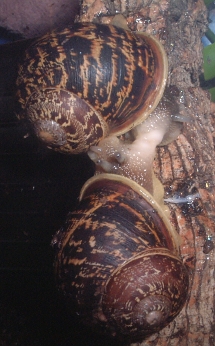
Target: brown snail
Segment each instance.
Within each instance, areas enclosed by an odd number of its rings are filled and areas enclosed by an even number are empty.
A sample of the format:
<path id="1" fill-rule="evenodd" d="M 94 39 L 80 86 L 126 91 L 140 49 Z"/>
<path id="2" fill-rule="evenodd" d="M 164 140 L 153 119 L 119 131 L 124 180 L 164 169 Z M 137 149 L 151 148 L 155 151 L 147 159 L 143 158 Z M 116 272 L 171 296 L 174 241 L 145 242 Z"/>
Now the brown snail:
<path id="1" fill-rule="evenodd" d="M 64 295 L 68 302 L 84 322 L 92 326 L 97 324 L 112 335 L 118 337 L 125 337 L 133 340 L 137 340 L 154 333 L 166 326 L 181 310 L 187 297 L 188 285 L 188 276 L 187 271 L 179 256 L 179 247 L 178 236 L 168 220 L 168 214 L 142 186 L 125 177 L 113 174 L 100 174 L 87 181 L 81 191 L 79 207 L 69 215 L 66 223 L 53 239 L 52 244 L 56 246 L 56 260 L 55 265 L 58 288 Z"/>
<path id="2" fill-rule="evenodd" d="M 17 82 L 17 95 L 19 107 L 17 113 L 19 118 L 26 118 L 31 122 L 38 137 L 50 147 L 55 150 L 67 153 L 80 153 L 88 150 L 90 146 L 96 145 L 104 138 L 111 134 L 118 136 L 127 132 L 132 128 L 144 121 L 156 107 L 162 97 L 166 82 L 167 74 L 167 57 L 161 44 L 155 39 L 143 33 L 134 33 L 114 25 L 107 25 L 88 23 L 77 23 L 61 31 L 54 31 L 33 42 L 26 51 L 22 63 L 19 68 Z"/>
<path id="3" fill-rule="evenodd" d="M 19 71 L 17 82 L 18 90 L 17 95 L 20 106 L 19 117 L 27 117 L 33 125 L 37 135 L 50 147 L 61 152 L 77 153 L 87 151 L 97 167 L 97 173 L 106 172 L 91 179 L 84 185 L 80 195 L 80 204 L 74 212 L 70 213 L 65 224 L 53 239 L 52 244 L 56 246 L 56 256 L 55 267 L 58 286 L 82 320 L 91 325 L 97 324 L 112 335 L 138 339 L 158 331 L 167 325 L 181 310 L 186 299 L 188 288 L 188 274 L 179 255 L 179 243 L 177 234 L 168 220 L 168 210 L 163 201 L 163 186 L 154 176 L 152 167 L 156 146 L 165 144 L 176 137 L 180 127 L 177 126 L 173 136 L 167 135 L 174 112 L 168 92 L 160 102 L 165 87 L 167 74 L 167 59 L 162 46 L 154 39 L 141 33 L 134 33 L 112 25 L 75 24 L 60 32 L 54 31 L 38 40 L 29 47 Z"/>

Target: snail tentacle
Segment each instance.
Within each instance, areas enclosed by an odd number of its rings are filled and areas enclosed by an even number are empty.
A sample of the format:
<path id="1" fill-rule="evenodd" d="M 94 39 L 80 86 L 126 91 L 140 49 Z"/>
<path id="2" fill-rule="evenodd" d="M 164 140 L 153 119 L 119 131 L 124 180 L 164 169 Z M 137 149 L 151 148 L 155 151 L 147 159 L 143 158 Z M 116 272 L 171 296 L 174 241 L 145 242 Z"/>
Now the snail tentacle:
<path id="1" fill-rule="evenodd" d="M 184 123 L 192 123 L 193 121 L 193 119 L 188 115 L 183 115 L 179 113 L 180 114 L 174 114 L 170 117 L 172 117 L 172 121 Z"/>

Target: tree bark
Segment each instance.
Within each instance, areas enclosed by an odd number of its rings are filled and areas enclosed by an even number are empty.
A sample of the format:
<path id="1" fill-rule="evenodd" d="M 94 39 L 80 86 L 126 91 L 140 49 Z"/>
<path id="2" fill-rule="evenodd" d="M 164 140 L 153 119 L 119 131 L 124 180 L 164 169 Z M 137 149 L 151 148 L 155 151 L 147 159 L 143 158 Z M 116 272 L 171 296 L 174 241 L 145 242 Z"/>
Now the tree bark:
<path id="1" fill-rule="evenodd" d="M 181 255 L 189 270 L 190 280 L 189 297 L 182 311 L 172 323 L 160 332 L 139 343 L 133 343 L 132 346 L 160 345 L 203 346 L 215 345 L 215 275 L 214 271 L 215 263 L 214 237 L 215 221 L 215 159 L 214 146 L 215 106 L 210 101 L 209 94 L 199 87 L 199 77 L 203 67 L 201 38 L 207 26 L 207 11 L 202 0 L 82 0 L 81 15 L 77 20 L 84 22 L 90 21 L 109 23 L 116 12 L 124 14 L 131 30 L 145 31 L 157 37 L 163 44 L 167 53 L 169 64 L 168 85 L 178 98 L 180 113 L 189 119 L 184 125 L 182 132 L 176 140 L 167 146 L 158 147 L 154 164 L 154 171 L 165 187 L 165 198 L 174 197 L 188 197 L 185 203 L 169 203 L 171 214 L 171 221 L 181 236 Z M 16 203 L 8 203 L 8 205 L 19 209 L 19 201 L 23 199 L 23 193 L 29 196 L 34 191 L 39 192 L 31 211 L 39 210 L 41 215 L 43 205 L 45 216 L 41 217 L 40 229 L 45 231 L 38 234 L 37 224 L 38 218 L 16 225 L 11 221 L 12 227 L 2 224 L 1 236 L 3 240 L 1 251 L 4 255 L 5 244 L 12 243 L 9 253 L 16 273 L 20 254 L 25 254 L 29 239 L 35 240 L 35 258 L 41 257 L 41 263 L 37 269 L 41 270 L 50 248 L 50 239 L 67 212 L 76 201 L 81 179 L 86 180 L 93 172 L 89 162 L 82 158 L 74 157 L 70 158 L 45 152 L 43 159 L 38 158 L 38 148 L 32 138 L 25 133 L 14 131 L 19 141 L 15 140 L 5 125 L 6 120 L 14 122 L 15 116 L 8 119 L 9 108 L 5 106 L 5 96 L 10 97 L 15 75 L 9 68 L 10 62 L 3 51 L 1 55 L 0 102 L 2 106 L 0 113 L 3 128 L 1 132 L 1 184 L 5 183 L 4 194 L 6 201 L 0 205 L 7 211 L 7 197 L 9 201 L 10 189 L 16 197 Z M 28 341 L 24 344 L 43 344 L 39 336 L 45 328 L 51 345 L 86 345 L 81 337 L 84 331 L 77 331 L 78 325 L 73 326 L 72 338 L 70 334 L 70 327 L 59 328 L 60 322 L 66 325 L 69 318 L 64 320 L 64 308 L 58 309 L 54 323 L 50 312 L 43 329 L 43 314 L 55 304 L 57 297 L 52 298 L 54 283 L 49 290 L 44 289 L 46 301 L 51 302 L 38 314 L 40 333 L 34 336 L 34 319 L 29 329 L 29 317 L 40 305 L 41 296 L 37 294 L 34 288 L 29 296 L 29 315 L 22 310 L 26 303 L 26 293 L 22 302 L 10 303 L 13 291 L 20 298 L 22 291 L 17 283 L 10 284 L 13 280 L 9 274 L 2 291 L 4 295 L 1 304 L 1 310 L 3 325 L 1 340 L 4 344 L 17 345 L 25 336 Z M 41 20 L 35 30 L 33 18 L 27 30 L 15 26 L 19 16 L 15 15 L 16 21 L 11 23 L 2 15 L 6 13 L 2 6 L 8 6 L 13 1 L 3 1 L 0 5 L 0 24 L 23 34 L 27 37 L 33 37 L 47 29 L 46 24 L 50 24 L 49 20 L 42 26 Z M 59 18 L 67 18 L 66 23 L 70 21 L 69 15 L 61 8 L 62 14 L 53 14 L 49 28 L 59 22 Z M 50 186 L 49 175 L 55 187 L 41 190 L 36 188 L 45 180 Z M 30 171 L 27 158 L 21 170 L 20 161 L 27 154 L 35 165 Z M 27 266 L 23 270 L 30 270 L 31 253 L 28 249 L 28 261 L 19 261 Z M 19 165 L 14 164 L 13 159 L 6 158 L 7 154 L 20 156 Z M 38 255 L 38 243 L 46 241 L 44 253 Z M 33 279 L 32 287 L 41 287 L 40 280 Z M 15 323 L 23 313 L 27 322 Z M 31 191 L 23 184 L 22 179 L 33 185 Z M 25 186 L 24 193 L 21 188 L 14 193 L 13 186 L 21 186 Z M 28 26 L 25 15 L 21 14 L 21 22 Z M 18 272 L 18 281 L 24 281 L 20 287 L 25 287 L 25 282 Z M 18 247 L 22 239 L 25 246 L 23 251 Z M 105 339 L 95 345 L 107 345 Z M 49 333 L 48 327 L 52 323 L 53 333 Z M 15 242 L 16 248 L 14 255 L 11 249 Z M 32 277 L 35 277 L 34 268 L 32 264 Z M 31 207 L 26 198 L 27 210 Z M 70 342 L 65 341 L 65 331 Z M 17 320 L 13 316 L 17 308 Z M 57 334 L 60 341 L 54 340 Z M 87 340 L 94 337 L 91 333 Z M 16 220 L 15 213 L 11 219 Z M 61 206 L 63 210 L 58 216 Z M 36 296 L 35 306 L 32 304 Z M 15 341 L 11 341 L 13 333 Z M 25 11 L 25 6 L 19 8 Z M 7 262 L 4 257 L 3 264 Z M 71 6 L 74 1 L 69 1 Z M 7 165 L 3 165 L 7 159 Z"/>
<path id="2" fill-rule="evenodd" d="M 78 0 L 45 0 L 41 1 L 35 0 L 18 0 L 14 2 L 14 0 L 1 0 L 0 5 L 0 26 L 20 35 L 26 38 L 30 38 L 42 35 L 48 31 L 52 29 L 57 27 L 59 28 L 64 27 L 72 22 L 78 12 L 80 7 L 79 5 L 80 1 Z"/>
<path id="3" fill-rule="evenodd" d="M 189 118 L 177 140 L 167 146 L 158 148 L 154 165 L 155 173 L 162 182 L 165 188 L 165 197 L 180 196 L 194 196 L 190 203 L 169 203 L 171 214 L 171 220 L 181 236 L 181 254 L 189 269 L 190 279 L 190 290 L 188 299 L 183 309 L 177 318 L 168 326 L 159 333 L 139 343 L 131 344 L 144 346 L 149 345 L 182 345 L 215 345 L 215 321 L 214 317 L 215 305 L 215 280 L 214 275 L 215 253 L 214 249 L 215 209 L 215 188 L 214 184 L 215 176 L 214 129 L 214 115 L 211 110 L 211 103 L 208 94 L 199 87 L 199 77 L 202 72 L 203 63 L 201 38 L 207 26 L 207 10 L 202 0 L 126 0 L 117 1 L 99 0 L 84 0 L 82 7 L 81 21 L 95 21 L 105 23 L 110 22 L 115 11 L 125 15 L 130 29 L 144 31 L 157 37 L 163 44 L 168 55 L 169 67 L 168 81 L 167 85 L 171 86 L 178 97 L 178 102 L 180 106 L 180 113 Z"/>

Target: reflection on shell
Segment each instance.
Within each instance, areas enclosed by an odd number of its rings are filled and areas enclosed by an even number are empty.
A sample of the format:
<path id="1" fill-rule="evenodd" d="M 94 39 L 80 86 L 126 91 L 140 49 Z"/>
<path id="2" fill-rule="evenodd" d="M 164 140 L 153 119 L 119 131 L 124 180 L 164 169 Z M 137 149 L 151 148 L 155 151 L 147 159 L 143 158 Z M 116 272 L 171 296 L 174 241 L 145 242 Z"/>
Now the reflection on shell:
<path id="1" fill-rule="evenodd" d="M 67 139 L 66 134 L 64 130 L 59 124 L 52 120 L 39 120 L 34 123 L 34 127 L 36 135 L 44 142 L 49 146 L 55 148 L 53 147 L 58 147 L 63 146 L 66 142 Z"/>

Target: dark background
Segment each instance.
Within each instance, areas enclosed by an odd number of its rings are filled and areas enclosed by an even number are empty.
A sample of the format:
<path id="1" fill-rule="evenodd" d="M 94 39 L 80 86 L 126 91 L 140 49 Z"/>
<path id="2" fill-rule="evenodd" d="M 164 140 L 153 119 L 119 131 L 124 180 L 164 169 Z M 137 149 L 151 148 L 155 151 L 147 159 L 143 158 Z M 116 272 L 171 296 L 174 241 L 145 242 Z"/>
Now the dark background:
<path id="1" fill-rule="evenodd" d="M 50 244 L 52 237 L 63 223 L 69 210 L 73 209 L 77 202 L 78 195 L 81 187 L 88 178 L 93 175 L 94 169 L 93 165 L 86 155 L 65 156 L 44 148 L 33 135 L 30 130 L 28 124 L 18 121 L 15 115 L 14 98 L 16 71 L 17 64 L 26 43 L 17 42 L 12 45 L 0 46 L 0 346 L 31 346 L 35 345 L 46 346 L 87 345 L 112 345 L 112 341 L 103 338 L 84 328 L 74 316 L 67 311 L 55 287 L 53 266 L 54 252 Z"/>

